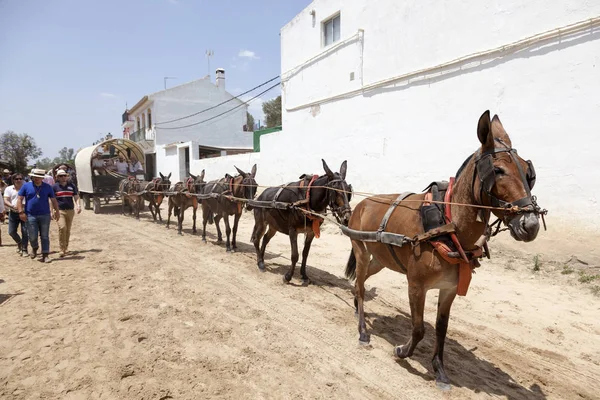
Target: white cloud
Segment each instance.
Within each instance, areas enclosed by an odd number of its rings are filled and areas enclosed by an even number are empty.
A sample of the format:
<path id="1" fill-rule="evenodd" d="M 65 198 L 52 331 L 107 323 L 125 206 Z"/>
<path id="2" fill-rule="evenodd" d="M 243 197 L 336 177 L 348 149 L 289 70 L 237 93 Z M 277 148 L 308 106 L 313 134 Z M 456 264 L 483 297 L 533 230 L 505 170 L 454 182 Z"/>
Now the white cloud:
<path id="1" fill-rule="evenodd" d="M 241 57 L 251 59 L 259 59 L 255 52 L 248 50 L 240 50 L 239 54 L 238 52 L 238 57 Z"/>
<path id="2" fill-rule="evenodd" d="M 100 92 L 100 96 L 108 98 L 113 98 L 118 97 L 115 94 L 106 92 L 102 92 L 101 94 Z"/>

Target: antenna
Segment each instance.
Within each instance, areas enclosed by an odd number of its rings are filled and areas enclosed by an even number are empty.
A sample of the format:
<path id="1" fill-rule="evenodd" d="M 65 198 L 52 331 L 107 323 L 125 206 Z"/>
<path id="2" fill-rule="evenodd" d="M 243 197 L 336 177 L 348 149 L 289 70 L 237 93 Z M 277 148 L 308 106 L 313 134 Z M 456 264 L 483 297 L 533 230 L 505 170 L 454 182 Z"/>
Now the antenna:
<path id="1" fill-rule="evenodd" d="M 166 91 L 166 81 L 169 79 L 178 79 L 175 77 L 164 77 L 164 88 Z"/>
<path id="2" fill-rule="evenodd" d="M 210 65 L 210 58 L 215 55 L 213 50 L 206 50 L 205 54 L 207 58 L 207 64 L 209 80 L 210 80 L 210 72 L 211 74 Z"/>

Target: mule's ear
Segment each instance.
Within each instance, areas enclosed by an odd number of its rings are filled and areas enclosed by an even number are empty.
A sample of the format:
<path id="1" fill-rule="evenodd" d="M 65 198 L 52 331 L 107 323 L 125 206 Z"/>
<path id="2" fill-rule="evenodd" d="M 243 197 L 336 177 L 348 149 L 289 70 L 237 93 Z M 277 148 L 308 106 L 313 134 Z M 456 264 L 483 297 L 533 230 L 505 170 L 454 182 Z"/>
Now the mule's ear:
<path id="1" fill-rule="evenodd" d="M 159 174 L 162 180 L 163 179 L 164 181 L 164 177 L 165 178 L 163 174 L 159 172 Z"/>
<path id="2" fill-rule="evenodd" d="M 477 133 L 479 140 L 483 147 L 494 147 L 493 140 L 493 136 L 491 128 L 490 113 L 487 109 L 481 116 L 478 122 Z"/>
<path id="3" fill-rule="evenodd" d="M 197 176 L 194 175 L 190 173 L 191 174 L 189 174 L 192 179 L 195 180 L 196 180 Z"/>
<path id="4" fill-rule="evenodd" d="M 248 177 L 247 176 L 247 174 L 236 166 L 234 166 L 240 175 L 244 178 Z"/>
<path id="5" fill-rule="evenodd" d="M 167 177 L 167 180 L 169 180 L 172 174 L 173 173 L 169 173 Z"/>
<path id="6" fill-rule="evenodd" d="M 330 177 L 332 179 L 334 178 L 334 174 L 333 173 L 330 169 L 326 163 L 324 159 L 322 159 L 323 167 L 328 177 Z"/>
<path id="7" fill-rule="evenodd" d="M 347 169 L 347 160 L 345 160 L 341 165 L 340 170 L 339 172 L 342 180 L 345 180 Z"/>
<path id="8" fill-rule="evenodd" d="M 205 170 L 203 169 L 200 175 L 200 180 L 203 181 L 205 176 Z"/>
<path id="9" fill-rule="evenodd" d="M 251 173 L 254 178 L 256 175 L 257 168 L 257 164 L 254 164 L 254 165 L 251 170 Z"/>
<path id="10" fill-rule="evenodd" d="M 225 176 L 226 179 L 232 179 L 233 178 L 230 174 L 226 173 Z"/>

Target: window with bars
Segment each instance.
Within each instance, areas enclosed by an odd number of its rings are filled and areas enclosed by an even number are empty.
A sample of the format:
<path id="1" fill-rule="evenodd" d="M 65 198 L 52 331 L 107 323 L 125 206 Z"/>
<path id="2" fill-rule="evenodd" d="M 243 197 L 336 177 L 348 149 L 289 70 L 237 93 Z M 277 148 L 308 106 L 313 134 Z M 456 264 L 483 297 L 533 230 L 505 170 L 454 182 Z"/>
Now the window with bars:
<path id="1" fill-rule="evenodd" d="M 325 47 L 330 45 L 340 40 L 341 24 L 340 14 L 337 15 L 323 22 L 323 46 Z"/>

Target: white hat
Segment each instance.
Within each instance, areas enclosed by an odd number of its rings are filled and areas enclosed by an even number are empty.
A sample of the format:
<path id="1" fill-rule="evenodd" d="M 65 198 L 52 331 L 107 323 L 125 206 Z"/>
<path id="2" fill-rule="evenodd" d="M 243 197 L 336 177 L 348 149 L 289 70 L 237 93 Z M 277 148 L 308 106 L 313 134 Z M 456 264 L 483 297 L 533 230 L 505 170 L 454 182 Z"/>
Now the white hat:
<path id="1" fill-rule="evenodd" d="M 46 178 L 45 177 L 45 170 L 41 169 L 37 169 L 36 168 L 32 169 L 29 175 L 29 176 L 34 177 Z"/>
<path id="2" fill-rule="evenodd" d="M 61 169 L 59 169 L 56 174 L 57 177 L 62 176 L 68 176 L 68 173 L 65 171 Z"/>
<path id="3" fill-rule="evenodd" d="M 7 169 L 5 169 L 4 168 L 3 173 L 11 173 L 11 171 Z"/>

